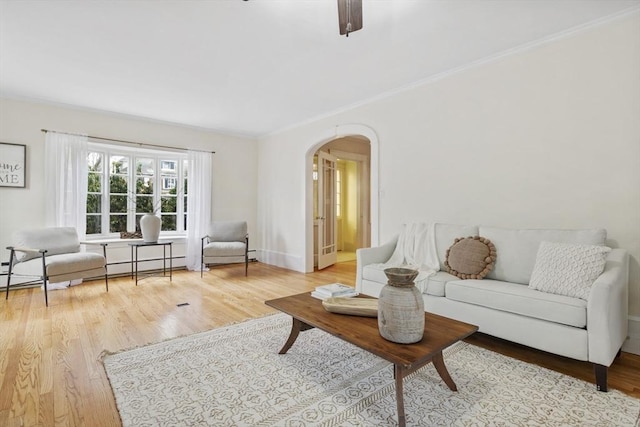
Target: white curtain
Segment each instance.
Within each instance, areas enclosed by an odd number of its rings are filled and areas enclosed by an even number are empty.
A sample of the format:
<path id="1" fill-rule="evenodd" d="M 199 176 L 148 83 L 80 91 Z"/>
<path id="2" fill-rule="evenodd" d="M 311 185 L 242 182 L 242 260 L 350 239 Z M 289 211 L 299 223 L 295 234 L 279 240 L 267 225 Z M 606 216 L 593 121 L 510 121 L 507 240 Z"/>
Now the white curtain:
<path id="1" fill-rule="evenodd" d="M 213 154 L 209 153 L 189 150 L 188 155 L 188 185 L 187 208 L 187 233 L 186 266 L 189 270 L 200 270 L 201 266 L 201 238 L 207 233 L 211 220 L 211 197 Z"/>
<path id="2" fill-rule="evenodd" d="M 80 241 L 84 240 L 86 233 L 86 209 L 88 174 L 87 158 L 88 146 L 88 137 L 81 135 L 72 135 L 48 131 L 46 135 L 44 152 L 45 156 L 44 174 L 45 182 L 45 214 L 47 226 L 56 226 L 75 227 Z"/>
<path id="3" fill-rule="evenodd" d="M 83 241 L 86 235 L 86 208 L 88 177 L 87 155 L 88 151 L 88 137 L 81 135 L 73 135 L 48 131 L 45 138 L 45 157 L 44 168 L 45 190 L 45 220 L 47 226 L 64 227 L 74 227 L 78 234 L 79 240 Z M 64 289 L 71 285 L 76 285 L 82 283 L 81 279 L 55 283 L 48 282 L 48 290 Z"/>

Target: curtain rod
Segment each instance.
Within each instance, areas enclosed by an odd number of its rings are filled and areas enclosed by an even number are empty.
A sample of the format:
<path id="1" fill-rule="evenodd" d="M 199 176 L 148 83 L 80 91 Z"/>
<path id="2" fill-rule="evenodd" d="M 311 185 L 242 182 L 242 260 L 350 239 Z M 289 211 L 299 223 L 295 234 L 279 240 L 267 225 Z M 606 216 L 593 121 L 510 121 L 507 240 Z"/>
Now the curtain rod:
<path id="1" fill-rule="evenodd" d="M 70 135 L 85 136 L 92 139 L 97 139 L 99 140 L 116 142 L 141 146 L 146 146 L 160 148 L 171 149 L 185 151 L 190 151 L 205 152 L 215 154 L 215 151 L 211 151 L 194 149 L 188 149 L 180 147 L 176 147 L 145 143 L 123 140 L 101 137 L 77 133 L 67 132 L 63 132 L 45 129 L 40 130 L 45 133 L 51 132 Z"/>

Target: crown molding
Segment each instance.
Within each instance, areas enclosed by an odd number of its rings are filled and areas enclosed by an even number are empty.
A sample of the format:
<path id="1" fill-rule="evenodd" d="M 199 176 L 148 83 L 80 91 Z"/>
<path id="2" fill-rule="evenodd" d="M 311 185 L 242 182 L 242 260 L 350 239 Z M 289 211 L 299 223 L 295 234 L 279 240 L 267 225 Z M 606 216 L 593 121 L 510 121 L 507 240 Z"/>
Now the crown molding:
<path id="1" fill-rule="evenodd" d="M 458 67 L 442 72 L 360 101 L 348 105 L 280 129 L 259 137 L 266 138 L 316 122 L 354 109 L 363 106 L 424 86 L 480 66 L 498 61 L 506 57 L 518 54 L 558 41 L 569 38 L 575 35 L 640 13 L 640 4 L 626 9 L 614 14 L 594 20 L 530 42 L 487 56 Z"/>

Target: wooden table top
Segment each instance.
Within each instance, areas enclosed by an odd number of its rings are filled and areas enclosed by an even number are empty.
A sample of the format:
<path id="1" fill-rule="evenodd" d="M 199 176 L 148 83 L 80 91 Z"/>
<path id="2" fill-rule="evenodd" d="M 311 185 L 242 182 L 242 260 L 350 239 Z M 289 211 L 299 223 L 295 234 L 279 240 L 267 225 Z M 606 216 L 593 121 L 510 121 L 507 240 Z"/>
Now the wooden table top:
<path id="1" fill-rule="evenodd" d="M 425 330 L 423 338 L 420 342 L 412 344 L 402 344 L 394 343 L 383 338 L 379 332 L 377 318 L 364 317 L 332 313 L 325 310 L 322 305 L 322 301 L 313 297 L 308 292 L 291 296 L 265 301 L 267 305 L 285 313 L 307 324 L 340 338 L 391 362 L 408 368 L 416 364 L 423 364 L 444 349 L 476 332 L 479 328 L 473 325 L 430 313 L 425 313 Z"/>

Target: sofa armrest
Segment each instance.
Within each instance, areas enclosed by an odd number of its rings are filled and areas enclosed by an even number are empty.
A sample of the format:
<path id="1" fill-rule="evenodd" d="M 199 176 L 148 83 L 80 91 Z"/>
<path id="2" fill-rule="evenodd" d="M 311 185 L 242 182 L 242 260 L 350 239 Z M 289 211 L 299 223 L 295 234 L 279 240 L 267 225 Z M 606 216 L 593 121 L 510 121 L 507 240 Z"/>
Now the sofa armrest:
<path id="1" fill-rule="evenodd" d="M 587 308 L 588 356 L 590 362 L 606 366 L 610 366 L 625 340 L 627 336 L 628 324 L 628 296 L 629 264 L 628 253 L 623 249 L 613 249 L 608 256 L 604 271 L 593 284 L 590 293 Z"/>
<path id="2" fill-rule="evenodd" d="M 362 285 L 363 269 L 367 265 L 377 263 L 383 263 L 389 260 L 395 249 L 398 238 L 396 235 L 393 239 L 381 246 L 369 248 L 356 249 L 356 258 L 357 262 L 356 271 L 356 291 L 361 292 Z"/>

